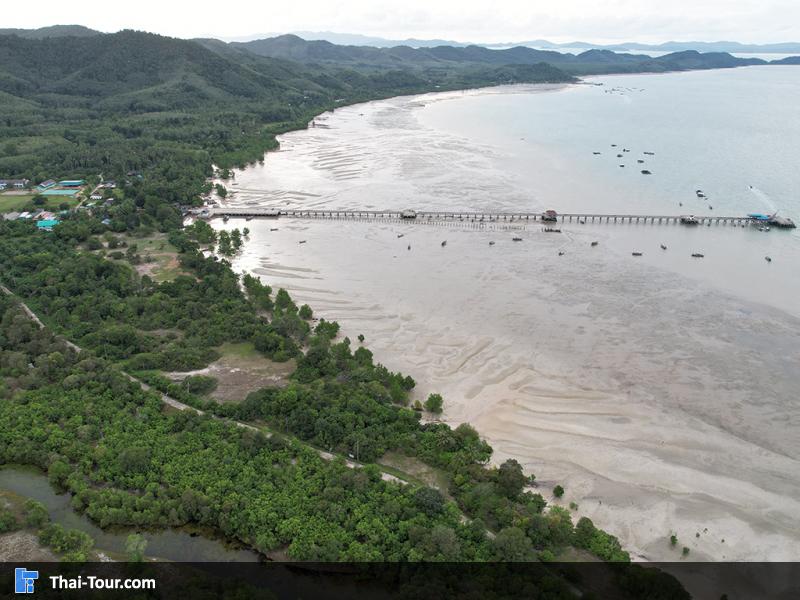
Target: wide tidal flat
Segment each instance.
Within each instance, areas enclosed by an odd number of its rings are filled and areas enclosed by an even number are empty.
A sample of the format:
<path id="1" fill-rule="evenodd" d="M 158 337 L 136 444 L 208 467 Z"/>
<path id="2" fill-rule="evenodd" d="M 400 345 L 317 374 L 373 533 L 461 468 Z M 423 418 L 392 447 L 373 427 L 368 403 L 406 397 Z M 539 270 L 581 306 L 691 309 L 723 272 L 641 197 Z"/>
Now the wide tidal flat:
<path id="1" fill-rule="evenodd" d="M 545 497 L 557 482 L 567 489 L 562 504 L 578 503 L 575 519 L 585 514 L 619 537 L 634 554 L 650 560 L 679 560 L 681 546 L 690 547 L 692 559 L 797 560 L 800 555 L 800 410 L 800 314 L 791 301 L 798 282 L 799 251 L 795 233 L 718 227 L 689 231 L 678 226 L 562 224 L 562 233 L 544 233 L 538 225 L 417 224 L 278 219 L 247 221 L 250 237 L 233 268 L 253 273 L 314 307 L 318 316 L 338 320 L 351 339 L 362 333 L 378 360 L 417 379 L 420 399 L 434 390 L 445 395 L 445 419 L 450 423 L 472 422 L 495 448 L 495 461 L 514 457 L 536 476 Z M 552 180 L 552 169 L 570 173 L 578 166 L 554 139 L 532 142 L 529 124 L 524 147 L 473 136 L 467 124 L 462 131 L 425 110 L 469 112 L 476 97 L 486 120 L 494 119 L 490 108 L 508 106 L 507 93 L 495 90 L 481 94 L 403 98 L 341 109 L 319 121 L 327 126 L 285 135 L 280 152 L 268 155 L 264 165 L 237 173 L 231 205 L 254 204 L 354 208 L 560 209 L 605 211 L 599 205 L 580 207 L 581 195 L 594 186 L 596 204 L 614 189 L 608 212 L 658 183 L 616 180 L 617 172 L 587 180 L 576 175 L 574 186 Z M 526 94 L 528 111 L 570 89 L 509 90 L 516 99 Z M 653 206 L 637 206 L 642 214 L 680 214 L 656 194 Z M 748 190 L 718 210 L 739 214 L 755 192 Z M 605 78 L 607 84 L 646 88 L 647 77 Z M 686 180 L 687 204 L 698 184 Z M 234 219 L 218 227 L 245 227 L 245 222 Z M 535 154 L 549 157 L 539 165 L 526 159 Z M 677 549 L 668 544 L 673 532 L 680 539 Z M 707 258 L 692 259 L 690 253 L 701 249 Z M 560 186 L 564 196 L 552 196 L 552 186 Z M 677 187 L 674 174 L 661 184 Z M 527 187 L 540 175 L 542 187 Z"/>

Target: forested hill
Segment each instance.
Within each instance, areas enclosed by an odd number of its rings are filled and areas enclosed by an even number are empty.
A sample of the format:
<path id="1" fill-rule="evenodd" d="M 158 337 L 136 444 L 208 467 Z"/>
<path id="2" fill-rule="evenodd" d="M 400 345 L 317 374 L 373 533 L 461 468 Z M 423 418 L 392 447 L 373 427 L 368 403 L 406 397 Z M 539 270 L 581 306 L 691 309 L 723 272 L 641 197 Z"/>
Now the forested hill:
<path id="1" fill-rule="evenodd" d="M 100 32 L 81 25 L 55 25 L 34 29 L 4 28 L 0 28 L 0 35 L 15 35 L 26 38 L 38 39 L 75 36 L 82 37 L 101 35 L 103 34 Z"/>
<path id="2" fill-rule="evenodd" d="M 145 172 L 145 184 L 167 201 L 189 203 L 196 199 L 213 163 L 225 167 L 259 160 L 265 151 L 276 146 L 276 133 L 304 126 L 316 114 L 347 103 L 403 94 L 520 82 L 561 82 L 573 79 L 550 65 L 457 65 L 424 72 L 405 69 L 365 70 L 352 65 L 305 65 L 279 58 L 264 57 L 215 40 L 183 40 L 133 31 L 111 34 L 35 39 L 13 35 L 0 38 L 0 177 L 24 177 L 37 182 L 53 177 L 119 177 L 130 171 Z"/>
<path id="3" fill-rule="evenodd" d="M 768 63 L 760 59 L 743 59 L 721 52 L 701 53 L 694 51 L 677 52 L 658 57 L 613 52 L 608 50 L 591 49 L 576 55 L 549 50 L 540 50 L 520 46 L 504 49 L 493 49 L 473 45 L 464 47 L 444 46 L 413 48 L 408 46 L 380 47 L 338 45 L 322 40 L 308 41 L 294 35 L 285 35 L 231 45 L 263 56 L 289 59 L 304 63 L 337 64 L 414 69 L 468 64 L 485 65 L 526 65 L 546 63 L 573 74 L 641 72 L 652 72 L 733 67 Z"/>
<path id="4" fill-rule="evenodd" d="M 287 65 L 275 60 L 262 60 L 255 64 L 244 65 L 193 42 L 133 31 L 123 31 L 112 35 L 67 38 L 21 39 L 14 36 L 0 37 L 0 90 L 49 106 L 61 107 L 69 104 L 101 110 L 118 108 L 138 112 L 195 106 L 211 100 L 225 100 L 234 97 L 264 100 L 278 99 L 287 100 L 287 94 L 322 90 L 298 65 Z"/>

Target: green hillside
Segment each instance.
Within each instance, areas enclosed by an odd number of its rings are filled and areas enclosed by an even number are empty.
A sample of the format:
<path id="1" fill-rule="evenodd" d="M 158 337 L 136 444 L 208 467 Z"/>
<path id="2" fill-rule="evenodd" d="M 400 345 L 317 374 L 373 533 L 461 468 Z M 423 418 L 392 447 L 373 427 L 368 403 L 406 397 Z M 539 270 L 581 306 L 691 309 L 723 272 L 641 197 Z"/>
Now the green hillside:
<path id="1" fill-rule="evenodd" d="M 213 163 L 225 168 L 261 159 L 265 151 L 276 146 L 275 134 L 305 125 L 315 114 L 344 103 L 402 94 L 514 82 L 569 81 L 570 77 L 549 65 L 474 66 L 425 71 L 393 69 L 363 69 L 348 65 L 304 65 L 281 58 L 266 57 L 214 40 L 182 40 L 134 31 L 123 31 L 115 34 L 36 39 L 0 35 L 0 149 L 0 177 L 26 177 L 34 181 L 63 176 L 90 178 L 101 173 L 107 178 L 119 178 L 130 172 L 144 173 L 141 193 L 172 202 L 192 203 L 202 190 Z"/>
<path id="2" fill-rule="evenodd" d="M 33 29 L 7 28 L 0 28 L 0 35 L 15 35 L 19 37 L 33 39 L 38 39 L 62 37 L 87 37 L 91 36 L 102 35 L 101 32 L 79 25 L 56 25 Z"/>

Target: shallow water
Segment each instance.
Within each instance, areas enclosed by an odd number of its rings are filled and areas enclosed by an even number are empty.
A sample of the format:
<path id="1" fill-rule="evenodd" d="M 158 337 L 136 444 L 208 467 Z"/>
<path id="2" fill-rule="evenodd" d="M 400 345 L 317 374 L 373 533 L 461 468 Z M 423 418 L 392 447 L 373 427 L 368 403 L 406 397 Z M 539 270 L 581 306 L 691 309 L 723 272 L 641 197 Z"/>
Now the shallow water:
<path id="1" fill-rule="evenodd" d="M 50 484 L 46 476 L 36 469 L 13 466 L 5 466 L 0 469 L 0 489 L 10 491 L 26 498 L 32 498 L 42 503 L 47 509 L 53 523 L 57 523 L 68 529 L 80 530 L 90 535 L 95 542 L 94 547 L 99 551 L 115 553 L 116 556 L 124 556 L 127 536 L 135 530 L 113 531 L 100 529 L 84 515 L 79 514 L 71 508 L 71 494 L 57 494 Z M 140 532 L 147 541 L 146 556 L 164 560 L 186 562 L 227 562 L 231 561 L 248 562 L 259 561 L 257 553 L 230 547 L 220 541 L 211 539 L 179 529 Z"/>
<path id="2" fill-rule="evenodd" d="M 325 318 L 338 320 L 352 340 L 362 332 L 379 361 L 415 376 L 420 398 L 433 390 L 445 394 L 447 421 L 474 423 L 496 450 L 496 461 L 512 455 L 538 476 L 545 496 L 556 482 L 567 488 L 563 502 L 577 501 L 580 511 L 619 536 L 627 548 L 648 559 L 679 559 L 667 540 L 675 532 L 695 559 L 788 560 L 800 558 L 800 409 L 796 400 L 800 359 L 800 237 L 794 232 L 718 226 L 690 229 L 681 226 L 561 224 L 563 234 L 543 233 L 539 226 L 455 224 L 439 225 L 277 219 L 249 221 L 250 238 L 233 267 L 254 272 L 274 286 L 283 286 Z M 264 165 L 237 172 L 232 203 L 341 208 L 411 208 L 490 210 L 632 211 L 653 214 L 705 213 L 694 189 L 706 190 L 715 214 L 741 214 L 775 205 L 797 220 L 796 173 L 800 121 L 786 99 L 800 89 L 800 71 L 772 67 L 682 74 L 596 78 L 604 86 L 529 86 L 395 99 L 341 109 L 318 120 L 324 126 L 282 136 L 282 151 L 268 155 Z M 618 166 L 609 144 L 628 148 L 655 173 L 650 178 Z M 743 123 L 742 114 L 756 109 L 762 121 Z M 233 220 L 218 227 L 244 227 L 244 222 Z"/>

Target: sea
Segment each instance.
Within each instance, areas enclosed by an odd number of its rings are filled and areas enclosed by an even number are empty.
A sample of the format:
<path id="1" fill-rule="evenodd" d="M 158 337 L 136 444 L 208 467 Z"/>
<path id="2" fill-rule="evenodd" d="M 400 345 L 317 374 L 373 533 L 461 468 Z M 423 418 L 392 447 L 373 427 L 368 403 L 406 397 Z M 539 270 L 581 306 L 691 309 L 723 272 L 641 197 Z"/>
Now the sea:
<path id="1" fill-rule="evenodd" d="M 680 560 L 683 545 L 693 560 L 800 560 L 800 232 L 747 226 L 558 222 L 559 232 L 544 232 L 540 223 L 436 223 L 278 218 L 214 222 L 215 228 L 249 228 L 245 249 L 232 261 L 236 271 L 253 273 L 314 307 L 316 316 L 341 322 L 343 335 L 362 335 L 378 361 L 417 379 L 416 398 L 438 391 L 445 397 L 444 422 L 471 422 L 495 449 L 494 462 L 514 458 L 538 478 L 536 492 L 617 535 L 636 560 Z M 760 66 L 722 70 L 592 77 L 571 85 L 521 85 L 402 97 L 340 108 L 317 117 L 309 128 L 280 136 L 280 150 L 235 173 L 225 205 L 286 208 L 565 212 L 668 215 L 739 216 L 754 212 L 800 218 L 800 67 Z M 551 494 L 556 483 L 567 490 L 560 501 Z"/>

